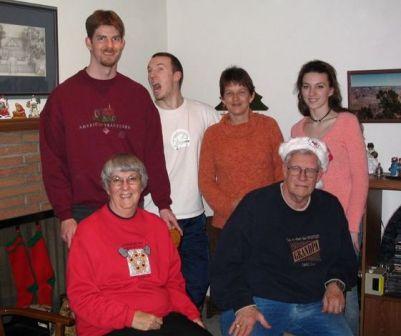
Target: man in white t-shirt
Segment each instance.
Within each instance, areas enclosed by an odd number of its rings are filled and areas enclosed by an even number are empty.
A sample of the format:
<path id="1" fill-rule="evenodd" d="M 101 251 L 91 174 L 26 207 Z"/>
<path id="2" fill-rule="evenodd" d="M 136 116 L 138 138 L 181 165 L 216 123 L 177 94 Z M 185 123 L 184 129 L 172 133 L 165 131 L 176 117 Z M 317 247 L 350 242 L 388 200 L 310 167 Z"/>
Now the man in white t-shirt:
<path id="1" fill-rule="evenodd" d="M 183 69 L 181 63 L 173 54 L 162 52 L 153 55 L 148 64 L 148 78 L 161 119 L 162 127 L 164 150 L 166 165 L 171 187 L 172 209 L 183 232 L 183 238 L 179 249 L 182 261 L 182 271 L 186 281 L 187 291 L 193 301 L 200 308 L 205 297 L 209 283 L 209 263 L 208 240 L 206 233 L 206 220 L 202 198 L 198 185 L 198 165 L 200 149 L 204 132 L 212 124 L 218 122 L 220 116 L 211 106 L 182 97 L 181 88 L 183 80 Z M 146 196 L 144 204 L 145 210 L 158 214 L 158 209 L 154 204 L 150 196 Z"/>

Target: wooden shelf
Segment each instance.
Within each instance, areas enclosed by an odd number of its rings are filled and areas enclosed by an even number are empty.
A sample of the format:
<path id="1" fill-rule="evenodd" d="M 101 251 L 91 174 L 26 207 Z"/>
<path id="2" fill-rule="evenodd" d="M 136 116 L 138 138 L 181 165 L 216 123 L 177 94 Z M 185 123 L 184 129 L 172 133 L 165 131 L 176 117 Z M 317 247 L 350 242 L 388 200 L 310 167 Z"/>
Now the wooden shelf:
<path id="1" fill-rule="evenodd" d="M 400 297 L 396 296 L 388 295 L 381 295 L 365 294 L 365 299 L 368 298 L 373 299 L 371 300 L 384 301 L 391 301 L 400 302 L 401 296 Z"/>
<path id="2" fill-rule="evenodd" d="M 387 178 L 384 176 L 380 178 L 378 178 L 374 176 L 370 176 L 369 179 L 369 189 L 390 190 L 401 190 L 401 178 L 399 179 L 391 179 Z"/>
<path id="3" fill-rule="evenodd" d="M 361 322 L 360 335 L 367 336 L 386 336 L 399 335 L 401 328 L 401 298 L 387 295 L 379 296 L 364 293 L 365 283 L 365 275 L 371 265 L 377 265 L 377 257 L 379 252 L 381 239 L 382 203 L 382 190 L 392 190 L 401 191 L 401 180 L 395 179 L 389 179 L 384 176 L 379 178 L 370 175 L 369 182 L 369 192 L 367 202 L 367 208 L 363 224 L 362 264 L 361 314 Z"/>
<path id="4" fill-rule="evenodd" d="M 0 132 L 7 132 L 25 130 L 32 130 L 39 129 L 39 118 L 24 118 L 22 119 L 12 119 L 0 120 Z"/>

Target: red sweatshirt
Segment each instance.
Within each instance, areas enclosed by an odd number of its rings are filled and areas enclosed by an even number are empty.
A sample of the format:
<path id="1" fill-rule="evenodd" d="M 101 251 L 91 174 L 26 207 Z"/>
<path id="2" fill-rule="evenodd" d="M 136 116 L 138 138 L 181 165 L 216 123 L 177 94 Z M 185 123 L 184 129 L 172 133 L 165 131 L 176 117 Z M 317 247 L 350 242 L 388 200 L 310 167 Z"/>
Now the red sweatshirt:
<path id="1" fill-rule="evenodd" d="M 113 154 L 125 152 L 134 154 L 144 162 L 149 176 L 148 188 L 156 205 L 161 209 L 168 208 L 171 203 L 170 194 L 170 187 L 165 165 L 160 117 L 146 89 L 132 80 L 120 74 L 110 80 L 99 80 L 91 78 L 84 69 L 57 87 L 50 96 L 40 118 L 40 145 L 44 184 L 50 201 L 58 217 L 62 220 L 72 217 L 71 209 L 73 204 L 81 204 L 97 208 L 107 202 L 107 196 L 100 183 L 100 175 L 103 165 Z"/>
<path id="2" fill-rule="evenodd" d="M 177 250 L 173 245 L 166 225 L 160 218 L 141 209 L 137 209 L 135 216 L 129 219 L 120 218 L 111 212 L 107 206 L 105 206 L 80 223 L 73 239 L 68 259 L 67 272 L 67 291 L 71 306 L 76 316 L 77 327 L 79 335 L 103 335 L 113 330 L 131 326 L 134 313 L 138 310 L 162 317 L 173 311 L 178 312 L 186 316 L 191 320 L 199 318 L 199 312 L 190 300 L 185 291 L 185 285 L 181 270 L 181 264 Z M 134 261 L 129 263 L 127 255 Z"/>

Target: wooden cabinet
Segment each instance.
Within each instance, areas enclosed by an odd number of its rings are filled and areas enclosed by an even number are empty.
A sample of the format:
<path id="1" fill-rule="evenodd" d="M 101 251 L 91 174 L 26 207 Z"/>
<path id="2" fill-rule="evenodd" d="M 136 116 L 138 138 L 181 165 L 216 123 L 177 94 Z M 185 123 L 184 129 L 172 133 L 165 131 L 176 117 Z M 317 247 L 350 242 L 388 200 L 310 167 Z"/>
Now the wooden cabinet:
<path id="1" fill-rule="evenodd" d="M 401 335 L 401 298 L 382 296 L 369 295 L 364 293 L 365 283 L 365 274 L 370 266 L 375 266 L 377 263 L 377 258 L 379 250 L 381 237 L 382 199 L 382 190 L 396 190 L 401 191 L 401 180 L 392 180 L 384 178 L 380 178 L 370 177 L 369 192 L 367 202 L 367 209 L 363 227 L 362 268 L 361 322 L 360 335 L 367 336 L 397 336 Z"/>

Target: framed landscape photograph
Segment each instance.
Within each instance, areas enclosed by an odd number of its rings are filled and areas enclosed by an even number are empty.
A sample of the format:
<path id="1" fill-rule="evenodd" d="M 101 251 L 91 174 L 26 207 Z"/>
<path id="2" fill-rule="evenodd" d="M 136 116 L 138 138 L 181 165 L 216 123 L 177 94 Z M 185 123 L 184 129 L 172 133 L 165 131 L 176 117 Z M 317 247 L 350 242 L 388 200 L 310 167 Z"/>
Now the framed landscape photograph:
<path id="1" fill-rule="evenodd" d="M 53 7 L 29 4 L 21 2 L 11 1 L 0 1 L 0 96 L 24 95 L 29 96 L 33 94 L 38 95 L 47 95 L 55 88 L 58 83 L 58 53 L 57 30 L 57 9 Z"/>
<path id="2" fill-rule="evenodd" d="M 382 70 L 367 70 L 347 71 L 348 85 L 348 109 L 355 114 L 361 122 L 366 123 L 390 123 L 401 122 L 401 69 L 386 69 Z"/>

